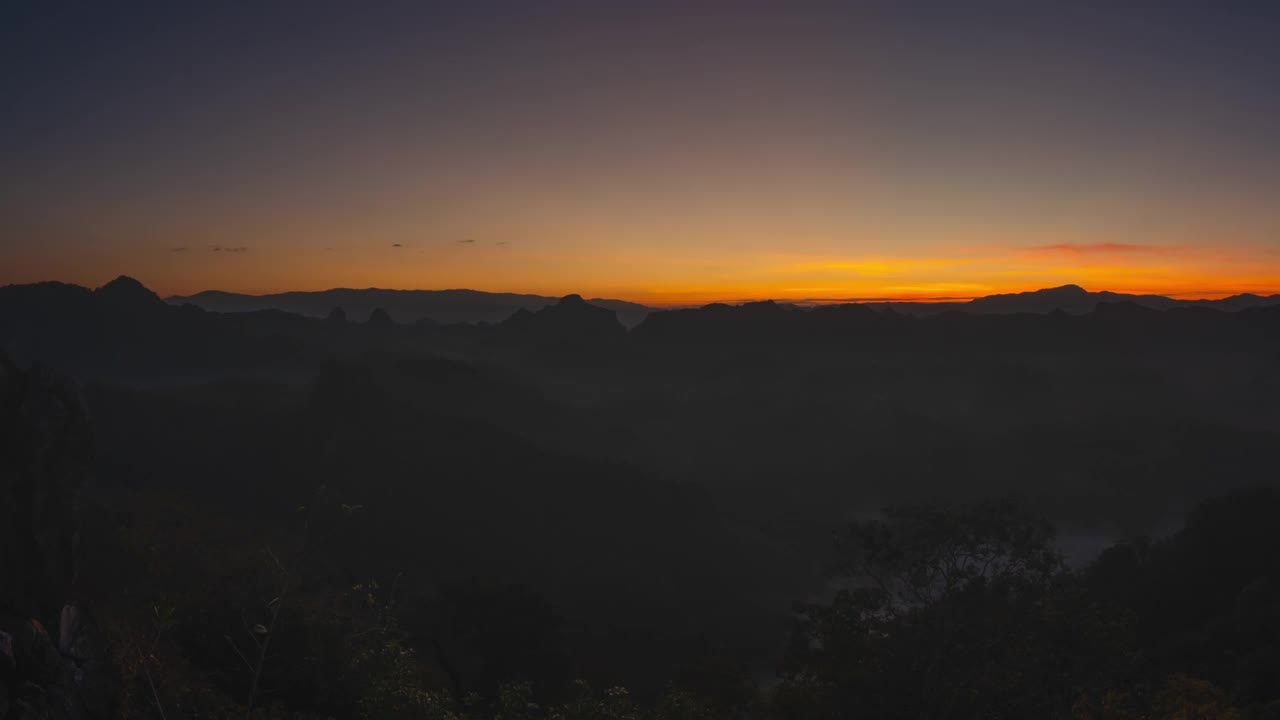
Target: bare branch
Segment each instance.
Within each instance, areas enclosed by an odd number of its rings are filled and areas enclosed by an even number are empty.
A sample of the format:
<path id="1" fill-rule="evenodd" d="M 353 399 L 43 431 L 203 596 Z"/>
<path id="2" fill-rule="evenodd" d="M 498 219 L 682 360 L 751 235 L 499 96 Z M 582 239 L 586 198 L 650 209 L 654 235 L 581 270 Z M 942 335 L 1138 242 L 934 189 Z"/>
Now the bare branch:
<path id="1" fill-rule="evenodd" d="M 224 635 L 224 638 L 231 647 L 237 656 L 243 661 L 251 673 L 254 669 L 253 666 L 245 655 L 243 654 L 234 641 L 229 635 Z"/>

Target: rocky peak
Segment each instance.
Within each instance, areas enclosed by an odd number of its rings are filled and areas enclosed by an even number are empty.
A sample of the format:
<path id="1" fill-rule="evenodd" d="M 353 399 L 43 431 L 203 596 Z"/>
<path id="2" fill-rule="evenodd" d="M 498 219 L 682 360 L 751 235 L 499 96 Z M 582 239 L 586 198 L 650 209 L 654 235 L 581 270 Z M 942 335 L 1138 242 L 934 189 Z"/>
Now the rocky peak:
<path id="1" fill-rule="evenodd" d="M 1074 284 L 1068 284 L 1062 286 L 1040 290 L 1039 293 L 1066 296 L 1073 296 L 1088 295 L 1089 291 L 1078 285 Z"/>
<path id="2" fill-rule="evenodd" d="M 121 306 L 133 306 L 137 307 L 152 306 L 164 306 L 164 302 L 153 292 L 136 279 L 122 275 L 95 290 L 94 297 Z"/>
<path id="3" fill-rule="evenodd" d="M 394 325 L 393 321 L 388 312 L 382 308 L 375 308 L 366 323 L 369 327 L 388 328 Z"/>

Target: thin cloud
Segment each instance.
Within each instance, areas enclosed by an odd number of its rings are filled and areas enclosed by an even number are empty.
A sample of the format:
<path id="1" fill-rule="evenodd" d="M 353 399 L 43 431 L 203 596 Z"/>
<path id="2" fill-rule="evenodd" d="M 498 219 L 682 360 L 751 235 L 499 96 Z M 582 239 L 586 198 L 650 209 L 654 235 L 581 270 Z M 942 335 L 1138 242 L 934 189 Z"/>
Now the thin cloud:
<path id="1" fill-rule="evenodd" d="M 458 240 L 456 244 L 473 244 L 477 241 L 472 238 L 467 238 L 469 239 Z"/>
<path id="2" fill-rule="evenodd" d="M 186 252 L 189 249 L 186 247 L 171 247 L 170 250 L 171 252 L 178 253 Z"/>
<path id="3" fill-rule="evenodd" d="M 923 271 L 937 271 L 963 265 L 971 264 L 975 261 L 970 258 L 869 258 L 851 261 L 830 261 L 799 264 L 793 269 L 805 272 L 817 272 L 828 271 L 851 272 L 867 276 L 883 276 Z"/>
<path id="4" fill-rule="evenodd" d="M 247 252 L 250 248 L 246 247 L 218 247 L 216 246 L 212 248 L 212 252 L 239 253 Z"/>
<path id="5" fill-rule="evenodd" d="M 510 246 L 510 243 L 506 241 L 500 241 L 495 243 L 496 246 L 500 248 L 506 248 Z"/>
<path id="6" fill-rule="evenodd" d="M 400 248 L 404 246 L 400 243 L 394 243 L 390 246 L 394 248 Z"/>
<path id="7" fill-rule="evenodd" d="M 1146 254 L 1165 252 L 1166 248 L 1161 246 L 1118 243 L 1059 243 L 1047 245 L 1033 246 L 1029 250 L 1044 252 L 1054 252 L 1072 255 L 1114 255 L 1147 253 Z"/>

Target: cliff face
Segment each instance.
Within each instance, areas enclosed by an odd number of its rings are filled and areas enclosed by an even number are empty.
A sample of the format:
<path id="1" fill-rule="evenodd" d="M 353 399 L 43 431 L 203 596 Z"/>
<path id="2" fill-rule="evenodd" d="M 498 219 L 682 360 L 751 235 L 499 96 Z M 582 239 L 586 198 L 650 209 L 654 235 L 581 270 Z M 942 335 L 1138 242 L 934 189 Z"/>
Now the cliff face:
<path id="1" fill-rule="evenodd" d="M 76 391 L 68 383 L 40 370 L 22 371 L 0 354 L 0 718 L 84 718 L 105 716 L 112 703 L 112 684 L 97 644 L 74 598 L 79 531 L 78 493 L 90 471 L 92 451 L 88 419 Z"/>

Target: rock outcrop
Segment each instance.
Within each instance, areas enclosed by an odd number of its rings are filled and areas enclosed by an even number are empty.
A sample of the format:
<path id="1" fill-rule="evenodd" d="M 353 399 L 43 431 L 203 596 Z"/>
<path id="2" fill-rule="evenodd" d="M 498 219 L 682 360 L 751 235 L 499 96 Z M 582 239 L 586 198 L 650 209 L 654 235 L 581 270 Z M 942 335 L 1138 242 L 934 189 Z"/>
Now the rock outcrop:
<path id="1" fill-rule="evenodd" d="M 116 307 L 137 310 L 152 310 L 165 307 L 165 303 L 153 292 L 136 279 L 126 276 L 121 276 L 96 289 L 93 294 L 98 302 Z"/>
<path id="2" fill-rule="evenodd" d="M 524 335 L 540 340 L 565 341 L 592 341 L 604 338 L 616 340 L 625 336 L 626 330 L 619 322 L 614 311 L 588 303 L 580 295 L 567 295 L 554 305 L 543 308 L 534 314 L 522 309 L 517 311 L 500 326 L 508 333 Z"/>
<path id="3" fill-rule="evenodd" d="M 375 308 L 366 322 L 367 327 L 380 328 L 389 328 L 394 325 L 393 321 L 388 312 L 382 308 Z"/>

